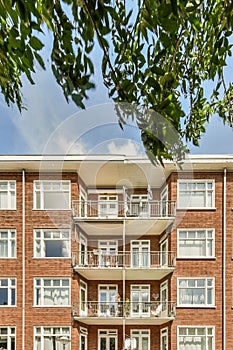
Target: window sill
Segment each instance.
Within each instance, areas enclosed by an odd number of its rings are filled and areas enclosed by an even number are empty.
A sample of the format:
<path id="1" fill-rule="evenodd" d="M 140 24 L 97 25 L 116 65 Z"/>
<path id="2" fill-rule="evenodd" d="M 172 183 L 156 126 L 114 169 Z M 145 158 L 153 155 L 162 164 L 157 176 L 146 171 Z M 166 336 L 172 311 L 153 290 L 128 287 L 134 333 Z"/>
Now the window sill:
<path id="1" fill-rule="evenodd" d="M 181 309 L 188 309 L 186 308 L 193 309 L 216 309 L 216 306 L 200 305 L 195 306 L 193 305 L 178 305 L 177 304 L 176 309 L 180 308 Z"/>
<path id="2" fill-rule="evenodd" d="M 51 209 L 47 208 L 49 209 L 45 209 L 41 208 L 41 209 L 34 208 L 31 210 L 36 211 L 72 211 L 72 209 L 71 208 L 61 209 L 58 208 L 54 209 L 55 208 Z"/>
<path id="3" fill-rule="evenodd" d="M 185 211 L 183 210 L 194 211 L 215 211 L 218 209 L 215 207 L 177 207 L 176 210 Z"/>
<path id="4" fill-rule="evenodd" d="M 34 304 L 33 308 L 71 308 L 71 305 L 37 305 L 35 306 Z"/>
<path id="5" fill-rule="evenodd" d="M 71 257 L 33 257 L 33 260 L 38 260 L 36 259 L 40 260 L 44 259 L 43 260 L 49 259 L 48 260 L 54 259 L 53 260 L 57 259 L 61 260 L 60 259 L 64 260 L 71 259 Z"/>
<path id="6" fill-rule="evenodd" d="M 216 260 L 216 257 L 176 257 L 176 260 Z M 233 261 L 233 256 L 232 259 Z"/>

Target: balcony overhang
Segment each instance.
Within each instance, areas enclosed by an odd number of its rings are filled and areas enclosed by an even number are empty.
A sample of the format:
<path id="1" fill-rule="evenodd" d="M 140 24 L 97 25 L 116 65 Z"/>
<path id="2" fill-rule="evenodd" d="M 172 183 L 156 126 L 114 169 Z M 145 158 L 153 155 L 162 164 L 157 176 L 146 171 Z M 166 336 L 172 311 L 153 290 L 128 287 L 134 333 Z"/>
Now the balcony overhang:
<path id="1" fill-rule="evenodd" d="M 89 317 L 81 316 L 79 317 L 74 315 L 73 317 L 74 321 L 76 321 L 89 325 L 124 325 L 122 324 L 129 325 L 158 325 L 158 326 L 174 320 L 175 317 L 162 317 L 164 316 L 156 317 L 107 317 L 109 316 L 103 317 Z"/>
<path id="2" fill-rule="evenodd" d="M 74 220 L 83 231 L 89 236 L 99 236 L 97 237 L 106 236 L 118 236 L 123 234 L 123 228 L 125 225 L 125 235 L 133 236 L 152 235 L 159 235 L 171 225 L 174 221 L 174 217 L 163 217 L 161 218 L 125 218 L 127 219 L 119 218 L 98 218 L 100 219 L 92 218 L 74 218 Z"/>
<path id="3" fill-rule="evenodd" d="M 151 268 L 125 268 L 127 269 L 119 268 L 112 268 L 110 267 L 106 268 L 86 267 L 74 266 L 74 270 L 82 276 L 88 280 L 112 280 L 116 281 L 125 279 L 126 280 L 160 280 L 162 279 L 174 271 L 175 267 L 171 267 Z"/>

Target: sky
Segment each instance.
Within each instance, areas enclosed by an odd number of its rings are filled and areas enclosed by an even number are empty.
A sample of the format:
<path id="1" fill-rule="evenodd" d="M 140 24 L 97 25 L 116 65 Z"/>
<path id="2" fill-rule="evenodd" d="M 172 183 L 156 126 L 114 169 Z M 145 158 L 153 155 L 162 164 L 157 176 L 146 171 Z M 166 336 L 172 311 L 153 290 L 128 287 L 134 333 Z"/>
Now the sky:
<path id="1" fill-rule="evenodd" d="M 90 97 L 86 102 L 86 110 L 84 111 L 76 107 L 74 103 L 67 103 L 49 68 L 45 71 L 38 67 L 34 76 L 36 85 L 25 82 L 22 92 L 23 100 L 28 109 L 20 114 L 15 106 L 8 107 L 0 95 L 0 115 L 1 119 L 0 138 L 0 154 L 18 154 L 73 153 L 81 154 L 98 153 L 123 154 L 133 155 L 145 153 L 140 140 L 140 133 L 133 123 L 125 127 L 123 132 L 119 125 L 114 110 L 114 105 L 108 97 L 107 91 L 101 81 L 101 76 L 98 70 L 95 77 L 96 89 L 90 93 Z M 190 154 L 233 154 L 233 130 L 223 124 L 219 118 L 214 116 L 201 140 L 199 148 L 189 145 Z M 48 55 L 48 51 L 44 54 Z"/>

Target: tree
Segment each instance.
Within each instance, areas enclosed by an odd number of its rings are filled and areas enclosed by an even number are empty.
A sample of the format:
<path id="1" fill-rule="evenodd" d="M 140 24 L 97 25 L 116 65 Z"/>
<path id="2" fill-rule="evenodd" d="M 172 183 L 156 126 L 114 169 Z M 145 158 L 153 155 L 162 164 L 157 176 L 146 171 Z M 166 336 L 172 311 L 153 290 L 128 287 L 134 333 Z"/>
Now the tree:
<path id="1" fill-rule="evenodd" d="M 132 111 L 125 107 L 128 103 L 135 111 L 135 117 L 141 132 L 142 139 L 149 156 L 153 160 L 171 159 L 174 155 L 179 159 L 183 157 L 186 149 L 182 141 L 192 141 L 196 146 L 205 129 L 205 125 L 213 114 L 218 114 L 223 121 L 232 127 L 232 112 L 233 94 L 232 83 L 224 79 L 224 68 L 229 64 L 232 52 L 233 10 L 232 0 L 10 0 L 6 1 L 0 0 L 0 88 L 7 104 L 16 103 L 20 111 L 23 107 L 21 92 L 23 74 L 33 84 L 32 76 L 37 62 L 45 69 L 41 50 L 44 45 L 43 33 L 48 29 L 53 34 L 53 42 L 51 54 L 51 66 L 57 82 L 61 87 L 67 100 L 72 100 L 83 109 L 89 90 L 94 88 L 93 77 L 95 68 L 92 55 L 95 45 L 99 46 L 102 52 L 101 65 L 103 81 L 108 89 L 110 97 L 118 104 L 119 122 L 121 126 L 132 116 Z M 167 141 L 166 136 L 169 132 L 163 121 L 169 122 L 177 131 L 177 140 Z M 205 88 L 208 82 L 208 94 Z M 158 114 L 163 119 L 157 119 Z"/>

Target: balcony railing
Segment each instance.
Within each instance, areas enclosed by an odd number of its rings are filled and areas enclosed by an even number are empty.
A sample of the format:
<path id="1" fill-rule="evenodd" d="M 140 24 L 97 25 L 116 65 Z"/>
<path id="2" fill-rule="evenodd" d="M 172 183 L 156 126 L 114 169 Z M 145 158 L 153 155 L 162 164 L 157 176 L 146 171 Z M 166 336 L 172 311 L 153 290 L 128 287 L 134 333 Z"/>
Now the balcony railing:
<path id="1" fill-rule="evenodd" d="M 94 249 L 91 251 L 85 252 L 79 251 L 73 252 L 72 257 L 72 261 L 73 267 L 90 268 L 96 267 L 101 268 L 130 268 L 135 269 L 139 268 L 152 269 L 167 267 L 165 268 L 174 268 L 176 263 L 176 256 L 174 252 L 161 252 L 157 251 L 145 252 L 141 252 L 133 253 L 129 251 L 123 253 L 107 254 L 103 253 L 100 249 Z"/>
<path id="2" fill-rule="evenodd" d="M 74 200 L 72 203 L 72 209 L 74 218 L 134 218 L 170 218 L 175 216 L 176 205 L 176 201 L 147 201 L 138 203 L 130 201 L 96 201 L 92 200 L 82 201 L 78 201 Z"/>
<path id="3" fill-rule="evenodd" d="M 155 301 L 157 302 L 134 302 L 126 301 L 110 302 L 106 303 L 93 301 L 86 302 L 81 302 L 73 304 L 73 318 L 104 318 L 108 317 L 113 318 L 139 318 L 143 317 L 148 318 L 174 318 L 176 313 L 176 304 L 173 302 Z"/>

